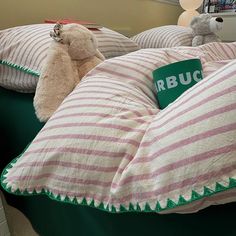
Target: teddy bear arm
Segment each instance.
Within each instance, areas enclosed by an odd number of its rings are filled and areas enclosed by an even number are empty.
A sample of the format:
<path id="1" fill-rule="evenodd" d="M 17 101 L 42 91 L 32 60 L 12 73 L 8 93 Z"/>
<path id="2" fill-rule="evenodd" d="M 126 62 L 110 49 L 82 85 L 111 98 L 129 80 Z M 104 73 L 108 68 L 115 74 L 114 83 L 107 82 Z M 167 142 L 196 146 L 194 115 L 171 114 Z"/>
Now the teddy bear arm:
<path id="1" fill-rule="evenodd" d="M 75 84 L 77 85 L 84 76 L 95 67 L 102 62 L 100 59 L 95 56 L 93 56 L 93 57 L 80 62 L 79 61 L 77 65 L 78 71 L 78 75 L 79 73 L 78 80 L 74 82 L 76 83 Z"/>
<path id="2" fill-rule="evenodd" d="M 192 46 L 198 46 L 203 44 L 204 39 L 202 35 L 198 35 L 194 37 L 192 41 Z"/>
<path id="3" fill-rule="evenodd" d="M 105 58 L 103 54 L 97 49 L 96 52 L 95 56 L 99 59 L 103 61 L 104 59 L 105 61 Z"/>
<path id="4" fill-rule="evenodd" d="M 53 113 L 59 106 L 66 96 L 73 90 L 74 86 L 74 73 L 73 69 L 71 65 L 71 60 L 64 50 L 62 50 L 62 46 L 56 47 L 51 46 L 48 50 L 48 55 L 45 62 L 44 69 L 42 73 L 39 78 L 34 98 L 34 105 L 36 114 L 40 121 L 46 121 L 50 118 Z"/>
<path id="5" fill-rule="evenodd" d="M 220 42 L 221 41 L 219 37 L 217 35 L 211 34 L 213 35 L 209 35 L 205 36 L 204 41 L 205 45 L 206 43 L 215 42 Z"/>

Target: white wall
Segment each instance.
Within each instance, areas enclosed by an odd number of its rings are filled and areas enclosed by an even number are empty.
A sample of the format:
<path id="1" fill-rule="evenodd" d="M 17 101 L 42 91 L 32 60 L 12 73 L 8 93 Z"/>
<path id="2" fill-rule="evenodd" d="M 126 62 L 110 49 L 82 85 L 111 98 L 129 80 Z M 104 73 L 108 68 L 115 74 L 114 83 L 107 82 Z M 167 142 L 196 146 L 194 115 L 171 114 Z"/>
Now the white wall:
<path id="1" fill-rule="evenodd" d="M 107 27 L 125 32 L 130 35 L 132 35 L 147 29 L 161 25 L 172 24 L 176 24 L 178 17 L 182 10 L 180 7 L 168 4 L 161 3 L 150 0 L 72 0 L 42 0 L 38 1 L 32 0 L 7 0 L 1 2 L 0 13 L 0 29 L 2 29 L 19 25 L 37 23 L 42 23 L 46 18 L 55 19 L 69 18 L 95 21 Z"/>

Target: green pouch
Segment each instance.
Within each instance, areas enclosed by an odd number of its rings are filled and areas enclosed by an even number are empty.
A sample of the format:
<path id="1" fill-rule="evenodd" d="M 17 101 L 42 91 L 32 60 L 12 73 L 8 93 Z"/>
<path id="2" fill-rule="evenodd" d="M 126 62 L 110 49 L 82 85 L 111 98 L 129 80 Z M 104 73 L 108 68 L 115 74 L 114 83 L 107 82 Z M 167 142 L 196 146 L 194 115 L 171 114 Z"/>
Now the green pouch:
<path id="1" fill-rule="evenodd" d="M 191 59 L 172 63 L 167 65 L 159 68 L 153 71 L 153 78 L 155 87 L 157 91 L 157 99 L 160 109 L 164 109 L 166 107 L 182 94 L 185 91 L 194 85 L 198 82 L 203 79 L 202 66 L 200 59 Z"/>

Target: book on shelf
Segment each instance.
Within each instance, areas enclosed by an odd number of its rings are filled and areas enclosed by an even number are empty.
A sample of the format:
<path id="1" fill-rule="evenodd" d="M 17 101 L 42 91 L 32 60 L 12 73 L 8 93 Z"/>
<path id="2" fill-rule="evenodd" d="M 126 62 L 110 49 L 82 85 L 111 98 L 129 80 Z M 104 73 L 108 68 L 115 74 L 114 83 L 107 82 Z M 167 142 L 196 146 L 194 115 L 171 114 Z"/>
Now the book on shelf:
<path id="1" fill-rule="evenodd" d="M 103 27 L 103 26 L 94 22 L 81 20 L 64 19 L 55 20 L 47 19 L 43 21 L 46 23 L 55 23 L 66 24 L 75 23 L 80 24 L 91 30 L 98 30 Z"/>
<path id="2" fill-rule="evenodd" d="M 234 0 L 221 0 L 220 3 L 220 7 L 222 12 L 235 12 L 236 10 L 236 1 Z"/>
<path id="3" fill-rule="evenodd" d="M 232 12 L 236 12 L 236 0 L 205 0 L 203 5 L 204 7 L 204 12 L 207 13 L 221 13 Z"/>

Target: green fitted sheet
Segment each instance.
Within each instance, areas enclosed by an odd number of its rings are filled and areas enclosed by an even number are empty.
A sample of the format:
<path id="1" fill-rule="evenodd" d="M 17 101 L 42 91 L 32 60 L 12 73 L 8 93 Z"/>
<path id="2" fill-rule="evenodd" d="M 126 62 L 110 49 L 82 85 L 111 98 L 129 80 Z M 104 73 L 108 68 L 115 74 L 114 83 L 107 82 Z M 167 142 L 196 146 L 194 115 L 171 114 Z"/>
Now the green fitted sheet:
<path id="1" fill-rule="evenodd" d="M 236 215 L 236 203 L 232 203 L 224 205 L 213 206 L 194 214 L 179 215 L 179 214 L 160 215 L 155 213 L 128 213 L 114 214 L 101 211 L 90 207 L 65 204 L 50 199 L 45 196 L 31 196 L 26 197 L 11 195 L 4 191 L 8 203 L 19 209 L 28 217 L 36 231 L 43 236 L 124 236 L 129 235 L 142 236 L 146 234 L 150 235 L 169 236 L 236 236 L 236 229 L 235 225 Z M 1 169 L 14 158 L 21 153 L 30 141 L 34 138 L 38 131 L 42 128 L 43 124 L 38 121 L 34 113 L 34 109 L 32 104 L 33 98 L 33 94 L 23 94 L 0 88 L 0 141 Z"/>

